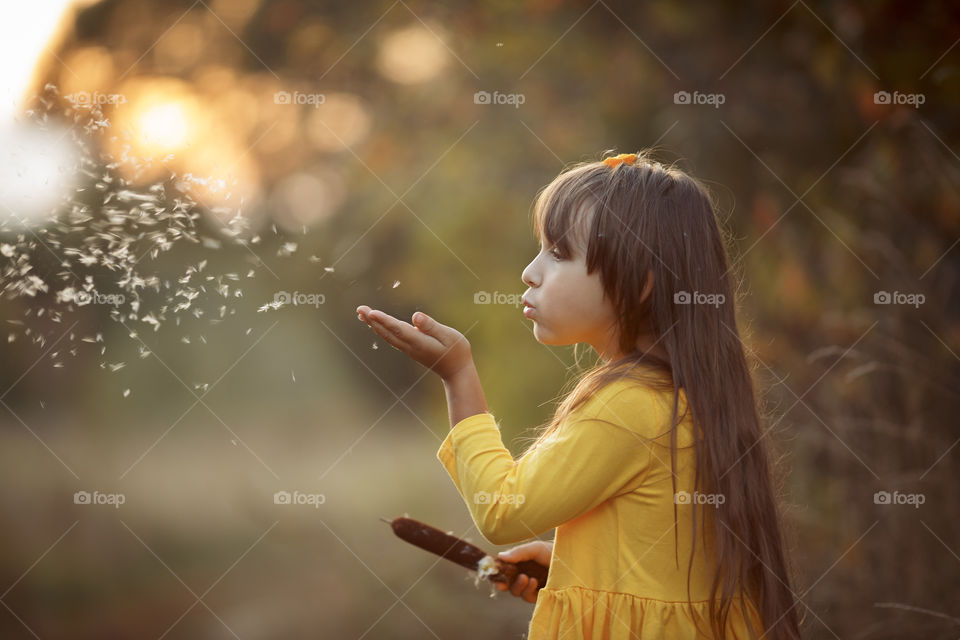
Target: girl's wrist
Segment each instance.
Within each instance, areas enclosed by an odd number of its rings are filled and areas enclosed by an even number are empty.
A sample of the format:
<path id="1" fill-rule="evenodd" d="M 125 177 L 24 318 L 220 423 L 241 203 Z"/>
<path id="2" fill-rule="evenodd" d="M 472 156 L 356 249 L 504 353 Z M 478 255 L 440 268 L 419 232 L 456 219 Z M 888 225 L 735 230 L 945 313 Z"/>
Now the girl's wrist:
<path id="1" fill-rule="evenodd" d="M 451 428 L 464 419 L 488 411 L 483 391 L 475 365 L 472 361 L 451 375 L 443 378 L 446 394 Z"/>

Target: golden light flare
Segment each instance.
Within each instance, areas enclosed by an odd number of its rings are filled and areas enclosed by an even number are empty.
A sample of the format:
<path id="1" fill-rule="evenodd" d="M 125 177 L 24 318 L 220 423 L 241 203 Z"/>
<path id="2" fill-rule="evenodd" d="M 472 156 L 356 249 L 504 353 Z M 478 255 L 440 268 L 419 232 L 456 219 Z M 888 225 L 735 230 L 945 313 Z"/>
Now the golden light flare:
<path id="1" fill-rule="evenodd" d="M 28 3 L 5 3 L 4 18 L 0 22 L 0 102 L 0 219 L 15 228 L 49 220 L 62 199 L 70 194 L 77 182 L 75 166 L 80 156 L 80 150 L 70 137 L 65 124 L 52 122 L 43 128 L 36 127 L 24 116 L 27 109 L 33 108 L 37 92 L 36 85 L 48 77 L 56 77 L 61 67 L 73 82 L 80 76 L 77 70 L 66 70 L 65 61 L 54 60 L 50 52 L 57 50 L 68 36 L 76 11 L 95 2 L 95 0 L 34 0 Z M 77 55 L 70 58 L 69 62 L 82 70 L 90 70 L 92 66 L 110 73 L 109 64 L 95 49 L 90 49 L 99 61 L 91 61 L 90 56 Z"/>
<path id="2" fill-rule="evenodd" d="M 402 84 L 418 84 L 431 80 L 440 74 L 448 65 L 450 53 L 441 40 L 443 32 L 439 26 L 431 25 L 429 29 L 420 22 L 410 26 L 390 32 L 380 40 L 377 61 L 377 70 L 387 79 Z"/>
<path id="3" fill-rule="evenodd" d="M 177 102 L 171 101 L 150 106 L 142 111 L 137 118 L 137 126 L 140 133 L 139 142 L 144 148 L 157 153 L 164 154 L 180 150 L 188 143 L 190 136 L 190 125 L 184 105 Z"/>
<path id="4" fill-rule="evenodd" d="M 214 211 L 215 215 L 227 217 L 232 215 L 229 210 L 239 207 L 241 199 L 246 202 L 258 197 L 260 177 L 251 143 L 243 133 L 248 127 L 234 127 L 237 114 L 217 108 L 218 103 L 197 94 L 190 85 L 178 79 L 165 77 L 138 77 L 124 84 L 119 91 L 127 101 L 112 111 L 114 135 L 109 136 L 109 151 L 115 158 L 122 159 L 121 168 L 127 178 L 143 185 L 175 175 L 193 197 Z"/>
<path id="5" fill-rule="evenodd" d="M 4 16 L 0 23 L 0 57 L 4 61 L 0 68 L 0 120 L 6 121 L 24 107 L 26 99 L 31 98 L 30 89 L 49 66 L 61 66 L 60 61 L 50 62 L 49 51 L 58 48 L 69 32 L 74 16 L 79 9 L 94 4 L 99 0 L 33 0 L 28 3 L 4 3 Z"/>

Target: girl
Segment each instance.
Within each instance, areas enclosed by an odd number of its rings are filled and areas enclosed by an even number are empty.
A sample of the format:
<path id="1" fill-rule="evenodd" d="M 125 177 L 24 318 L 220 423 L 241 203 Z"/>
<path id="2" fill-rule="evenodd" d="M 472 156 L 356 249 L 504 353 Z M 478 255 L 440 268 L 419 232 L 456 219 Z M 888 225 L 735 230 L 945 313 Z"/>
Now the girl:
<path id="1" fill-rule="evenodd" d="M 464 499 L 478 530 L 493 544 L 516 543 L 556 529 L 554 543 L 534 542 L 511 550 L 506 559 L 532 558 L 550 567 L 543 589 L 527 576 L 517 577 L 511 591 L 536 602 L 528 638 L 799 638 L 799 624 L 758 405 L 737 322 L 724 240 L 706 187 L 684 172 L 653 162 L 648 151 L 574 165 L 539 192 L 534 209 L 534 228 L 542 250 L 523 271 L 525 316 L 533 321 L 534 336 L 544 345 L 590 344 L 600 357 L 595 367 L 586 371 L 529 448 L 515 461 L 503 444 L 496 420 L 488 410 L 468 342 L 461 333 L 418 311 L 411 324 L 361 305 L 357 316 L 393 346 L 440 375 L 445 387 L 451 430 L 436 454 Z"/>

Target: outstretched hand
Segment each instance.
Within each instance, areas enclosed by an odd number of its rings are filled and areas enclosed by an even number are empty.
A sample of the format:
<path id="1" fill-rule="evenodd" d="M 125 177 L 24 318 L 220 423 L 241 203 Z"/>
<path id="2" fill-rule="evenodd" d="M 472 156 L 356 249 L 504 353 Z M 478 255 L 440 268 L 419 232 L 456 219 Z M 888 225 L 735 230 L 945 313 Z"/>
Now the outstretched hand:
<path id="1" fill-rule="evenodd" d="M 441 376 L 445 380 L 452 379 L 457 372 L 472 364 L 472 355 L 469 342 L 463 334 L 451 327 L 442 324 L 420 311 L 412 315 L 413 324 L 398 319 L 381 311 L 372 309 L 364 304 L 357 308 L 358 319 L 367 323 L 374 331 L 395 348 L 404 352 L 414 360 Z"/>

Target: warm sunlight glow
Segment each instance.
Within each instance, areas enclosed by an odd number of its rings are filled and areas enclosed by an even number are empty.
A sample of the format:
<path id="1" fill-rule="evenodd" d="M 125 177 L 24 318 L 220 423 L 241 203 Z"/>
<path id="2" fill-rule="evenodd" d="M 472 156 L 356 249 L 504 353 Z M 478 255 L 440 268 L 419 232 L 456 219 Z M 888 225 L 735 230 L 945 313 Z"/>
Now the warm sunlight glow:
<path id="1" fill-rule="evenodd" d="M 241 202 L 249 203 L 258 194 L 259 176 L 254 155 L 248 152 L 250 144 L 240 127 L 234 125 L 245 103 L 253 100 L 241 93 L 226 101 L 218 91 L 212 100 L 181 79 L 165 76 L 140 76 L 129 80 L 118 87 L 118 93 L 127 101 L 113 109 L 112 135 L 107 138 L 107 146 L 112 157 L 123 160 L 121 167 L 127 178 L 138 184 L 148 184 L 175 175 L 189 183 L 191 194 L 210 208 L 223 208 L 223 216 L 233 215 Z"/>
<path id="2" fill-rule="evenodd" d="M 0 92 L 0 218 L 15 227 L 47 219 L 74 184 L 77 151 L 65 129 L 53 125 L 41 130 L 23 120 L 22 115 L 32 94 L 36 75 L 52 64 L 63 64 L 51 58 L 50 50 L 56 48 L 76 9 L 90 5 L 90 0 L 33 0 L 28 3 L 8 3 L 3 7 L 4 17 L 0 22 Z"/>
<path id="3" fill-rule="evenodd" d="M 390 33 L 381 39 L 377 61 L 378 71 L 389 80 L 403 84 L 417 84 L 431 80 L 442 72 L 448 64 L 449 51 L 441 40 L 442 30 L 438 25 L 428 28 L 422 24 L 416 24 Z"/>
<path id="4" fill-rule="evenodd" d="M 138 141 L 146 151 L 151 151 L 162 154 L 173 152 L 178 150 L 188 143 L 190 131 L 190 125 L 183 106 L 175 102 L 168 102 L 149 107 L 140 114 L 137 120 L 140 135 Z"/>
<path id="5" fill-rule="evenodd" d="M 0 119 L 6 121 L 22 107 L 22 101 L 32 86 L 33 79 L 42 59 L 44 64 L 50 56 L 48 49 L 61 31 L 71 8 L 89 4 L 89 2 L 78 3 L 73 0 L 33 0 L 28 3 L 4 3 L 3 18 L 0 22 L 0 58 L 4 62 L 0 67 Z"/>

